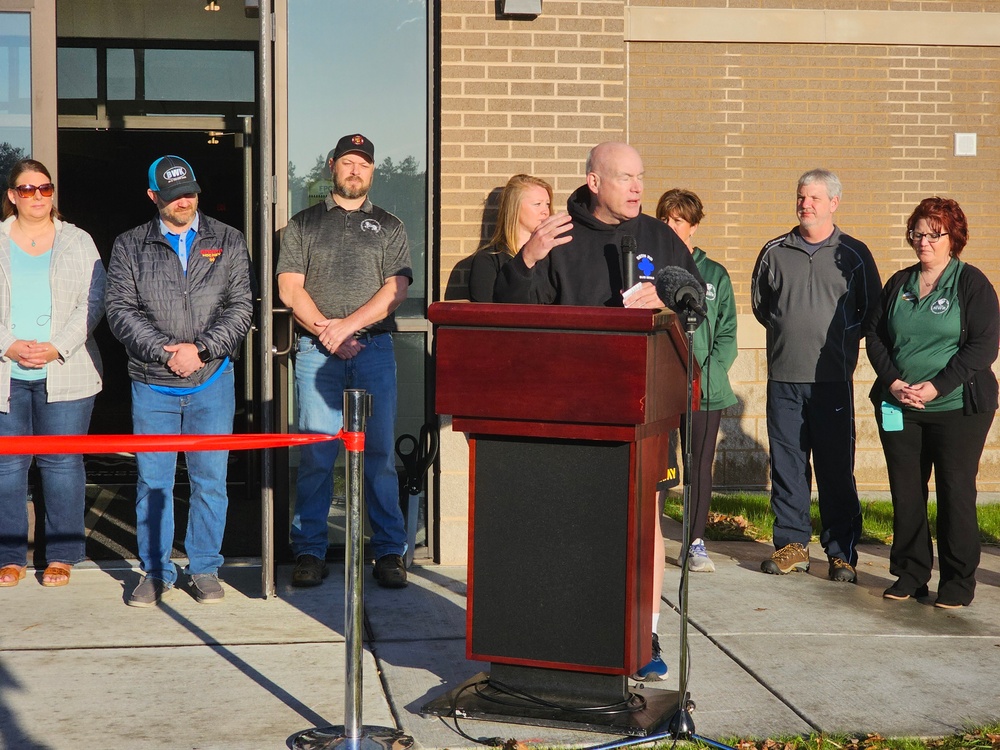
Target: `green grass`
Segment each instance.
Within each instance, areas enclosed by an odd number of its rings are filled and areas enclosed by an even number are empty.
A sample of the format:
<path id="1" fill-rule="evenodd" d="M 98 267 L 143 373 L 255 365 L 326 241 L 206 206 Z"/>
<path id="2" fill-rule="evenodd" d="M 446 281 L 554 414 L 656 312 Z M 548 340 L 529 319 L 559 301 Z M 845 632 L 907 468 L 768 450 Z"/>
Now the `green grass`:
<path id="1" fill-rule="evenodd" d="M 757 493 L 714 494 L 706 535 L 709 540 L 771 540 L 774 517 L 770 509 L 768 495 Z M 862 542 L 891 543 L 893 510 L 890 500 L 862 500 L 863 533 Z M 982 542 L 986 544 L 1000 544 L 1000 504 L 978 505 L 977 512 Z M 666 500 L 664 514 L 680 522 L 682 515 L 681 496 L 671 493 Z M 820 528 L 818 506 L 814 501 L 810 507 L 813 528 L 817 536 Z M 929 502 L 928 509 L 932 533 L 935 534 L 937 509 L 935 502 Z"/>
<path id="2" fill-rule="evenodd" d="M 1000 750 L 1000 722 L 969 729 L 962 733 L 942 738 L 925 739 L 919 738 L 884 738 L 877 734 L 859 735 L 812 735 L 808 737 L 795 737 L 752 740 L 729 738 L 720 741 L 739 750 Z M 687 747 L 705 747 L 700 743 L 687 743 Z"/>
<path id="3" fill-rule="evenodd" d="M 833 735 L 811 735 L 807 737 L 779 737 L 762 740 L 739 738 L 712 738 L 739 750 L 1000 750 L 1000 723 L 992 723 L 980 727 L 970 728 L 959 734 L 941 738 L 885 738 L 877 734 Z M 700 748 L 709 747 L 701 742 L 681 741 L 651 745 L 655 750 L 671 750 L 675 748 Z M 526 750 L 530 747 L 538 747 L 522 744 L 511 738 L 504 746 L 504 750 Z"/>

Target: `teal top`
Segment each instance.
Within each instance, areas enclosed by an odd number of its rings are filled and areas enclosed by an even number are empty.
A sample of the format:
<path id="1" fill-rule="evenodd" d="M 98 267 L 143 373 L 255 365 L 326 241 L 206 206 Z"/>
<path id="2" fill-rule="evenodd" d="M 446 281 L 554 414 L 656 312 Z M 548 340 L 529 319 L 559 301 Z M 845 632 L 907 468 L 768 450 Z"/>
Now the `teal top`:
<path id="1" fill-rule="evenodd" d="M 922 299 L 919 298 L 919 265 L 910 275 L 896 299 L 891 301 L 887 321 L 893 342 L 892 357 L 904 381 L 911 384 L 929 381 L 941 372 L 958 351 L 961 331 L 961 314 L 958 292 L 958 284 L 964 263 L 953 257 L 938 280 L 937 288 Z M 934 412 L 963 409 L 963 393 L 961 384 L 949 393 L 942 393 L 925 405 L 925 411 Z M 883 400 L 898 404 L 896 400 L 886 392 Z"/>
<path id="2" fill-rule="evenodd" d="M 708 257 L 704 251 L 695 247 L 692 253 L 693 260 L 706 285 L 705 309 L 708 315 L 696 331 L 693 338 L 695 357 L 702 372 L 700 410 L 721 410 L 738 403 L 730 383 L 728 373 L 738 354 L 737 337 L 736 308 L 731 280 L 724 266 Z"/>
<path id="3" fill-rule="evenodd" d="M 52 302 L 50 280 L 51 250 L 37 256 L 28 253 L 12 241 L 11 264 L 11 278 L 17 281 L 11 284 L 10 316 L 12 333 L 18 340 L 48 342 L 51 337 Z M 45 380 L 48 368 L 25 368 L 15 362 L 11 369 L 11 378 L 28 381 Z"/>

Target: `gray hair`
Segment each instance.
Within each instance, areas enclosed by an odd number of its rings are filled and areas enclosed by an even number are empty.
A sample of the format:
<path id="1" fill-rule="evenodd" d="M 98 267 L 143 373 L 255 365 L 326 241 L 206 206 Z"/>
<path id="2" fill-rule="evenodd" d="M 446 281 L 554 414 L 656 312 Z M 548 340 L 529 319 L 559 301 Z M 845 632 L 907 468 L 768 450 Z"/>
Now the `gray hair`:
<path id="1" fill-rule="evenodd" d="M 818 168 L 806 172 L 799 178 L 797 189 L 809 184 L 816 182 L 822 182 L 826 187 L 829 198 L 839 198 L 842 196 L 842 184 L 837 175 L 830 171 L 822 168 Z"/>

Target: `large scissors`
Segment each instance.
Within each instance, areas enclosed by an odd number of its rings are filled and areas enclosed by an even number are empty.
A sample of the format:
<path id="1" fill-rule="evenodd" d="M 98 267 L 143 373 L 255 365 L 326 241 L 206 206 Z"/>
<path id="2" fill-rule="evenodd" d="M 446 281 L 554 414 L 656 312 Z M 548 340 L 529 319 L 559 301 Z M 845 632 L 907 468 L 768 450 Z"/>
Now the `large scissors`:
<path id="1" fill-rule="evenodd" d="M 404 558 L 404 565 L 409 568 L 413 560 L 418 520 L 419 496 L 424 489 L 426 473 L 438 454 L 438 438 L 436 429 L 430 425 L 424 424 L 419 431 L 419 439 L 409 434 L 400 435 L 395 444 L 395 451 L 404 466 L 404 485 L 409 496 L 406 516 L 407 548 Z"/>

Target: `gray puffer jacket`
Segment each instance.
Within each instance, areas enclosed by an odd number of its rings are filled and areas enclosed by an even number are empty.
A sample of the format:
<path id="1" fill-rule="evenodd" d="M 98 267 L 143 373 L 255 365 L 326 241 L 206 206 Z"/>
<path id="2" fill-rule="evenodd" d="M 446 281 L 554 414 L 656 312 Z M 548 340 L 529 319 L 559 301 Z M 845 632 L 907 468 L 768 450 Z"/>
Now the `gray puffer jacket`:
<path id="1" fill-rule="evenodd" d="M 242 232 L 199 212 L 199 230 L 188 252 L 188 269 L 186 275 L 176 253 L 161 233 L 158 218 L 117 236 L 110 257 L 105 302 L 107 319 L 112 331 L 128 352 L 130 379 L 143 383 L 185 388 L 202 384 L 218 369 L 224 358 L 235 354 L 250 328 L 252 313 L 252 299 L 249 255 Z M 162 347 L 176 343 L 195 343 L 207 349 L 211 357 L 207 365 L 186 378 L 177 377 L 164 365 L 171 355 Z"/>

